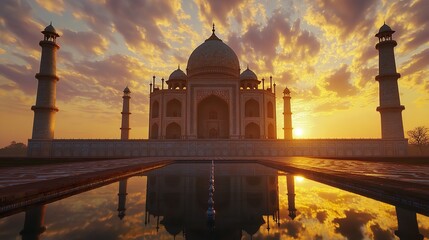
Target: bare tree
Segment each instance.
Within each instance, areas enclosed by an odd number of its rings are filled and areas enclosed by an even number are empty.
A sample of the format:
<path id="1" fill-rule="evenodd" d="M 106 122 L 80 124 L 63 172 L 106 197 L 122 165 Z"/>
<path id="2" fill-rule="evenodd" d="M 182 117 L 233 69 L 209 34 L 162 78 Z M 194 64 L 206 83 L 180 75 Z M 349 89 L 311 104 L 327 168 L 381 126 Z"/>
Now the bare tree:
<path id="1" fill-rule="evenodd" d="M 424 146 L 429 144 L 429 130 L 427 127 L 423 126 L 419 126 L 411 130 L 407 131 L 407 135 L 409 136 L 409 140 L 410 144 L 416 145 L 419 149 L 421 154 L 423 153 L 422 151 Z"/>

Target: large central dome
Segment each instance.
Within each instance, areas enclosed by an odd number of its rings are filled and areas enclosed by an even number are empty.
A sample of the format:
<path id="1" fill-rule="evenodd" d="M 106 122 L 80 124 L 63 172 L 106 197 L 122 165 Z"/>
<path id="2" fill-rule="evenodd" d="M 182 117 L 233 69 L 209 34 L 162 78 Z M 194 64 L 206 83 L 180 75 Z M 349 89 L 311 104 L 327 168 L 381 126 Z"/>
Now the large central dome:
<path id="1" fill-rule="evenodd" d="M 192 78 L 194 76 L 199 75 L 214 74 L 212 73 L 227 75 L 239 78 L 240 70 L 238 58 L 234 51 L 220 39 L 216 36 L 213 28 L 213 34 L 203 43 L 194 50 L 190 56 L 188 60 L 187 69 L 187 73 L 188 77 Z"/>

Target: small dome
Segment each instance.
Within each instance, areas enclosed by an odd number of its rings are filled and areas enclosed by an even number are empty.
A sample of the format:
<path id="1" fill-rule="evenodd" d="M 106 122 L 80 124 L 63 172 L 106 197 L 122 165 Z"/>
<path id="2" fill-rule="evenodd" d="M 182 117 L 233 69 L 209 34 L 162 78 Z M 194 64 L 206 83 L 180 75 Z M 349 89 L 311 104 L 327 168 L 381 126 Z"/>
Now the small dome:
<path id="1" fill-rule="evenodd" d="M 392 30 L 388 25 L 384 23 L 380 28 L 378 33 L 374 36 L 381 38 L 382 37 L 391 36 L 395 31 Z"/>
<path id="2" fill-rule="evenodd" d="M 240 69 L 238 57 L 232 49 L 220 39 L 216 36 L 213 28 L 213 34 L 203 43 L 194 50 L 190 56 L 188 60 L 187 67 L 187 72 L 189 77 L 202 74 L 209 74 L 218 73 L 227 75 L 235 77 L 239 77 Z"/>
<path id="3" fill-rule="evenodd" d="M 283 92 L 285 94 L 290 94 L 290 90 L 286 87 Z"/>
<path id="4" fill-rule="evenodd" d="M 59 37 L 59 35 L 56 31 L 56 30 L 52 25 L 52 23 L 49 23 L 51 24 L 47 26 L 42 32 L 44 34 L 51 34 L 56 36 Z"/>
<path id="5" fill-rule="evenodd" d="M 392 32 L 392 30 L 389 26 L 384 23 L 380 29 L 379 28 L 379 33 L 386 32 Z"/>
<path id="6" fill-rule="evenodd" d="M 131 92 L 128 87 L 128 86 L 122 91 L 125 93 L 131 93 Z"/>
<path id="7" fill-rule="evenodd" d="M 180 69 L 180 65 L 177 69 L 170 74 L 172 75 L 170 75 L 168 80 L 185 80 L 187 79 L 187 75 Z"/>
<path id="8" fill-rule="evenodd" d="M 257 75 L 251 70 L 247 67 L 247 69 L 240 74 L 240 80 L 258 80 L 257 77 Z"/>

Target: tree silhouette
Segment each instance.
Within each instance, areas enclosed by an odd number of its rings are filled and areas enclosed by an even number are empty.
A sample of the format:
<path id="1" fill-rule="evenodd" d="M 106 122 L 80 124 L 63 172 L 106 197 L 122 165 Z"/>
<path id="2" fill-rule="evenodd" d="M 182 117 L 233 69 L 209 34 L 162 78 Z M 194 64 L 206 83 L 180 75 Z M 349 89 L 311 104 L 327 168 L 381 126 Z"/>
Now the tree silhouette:
<path id="1" fill-rule="evenodd" d="M 3 148 L 0 148 L 0 156 L 24 156 L 26 155 L 27 147 L 24 143 L 16 142 L 17 141 L 12 141 L 9 145 Z"/>
<path id="2" fill-rule="evenodd" d="M 416 145 L 419 149 L 421 154 L 423 153 L 423 148 L 424 146 L 429 144 L 429 130 L 427 127 L 423 126 L 419 126 L 411 130 L 407 131 L 407 135 L 409 136 L 409 140 L 410 144 Z"/>

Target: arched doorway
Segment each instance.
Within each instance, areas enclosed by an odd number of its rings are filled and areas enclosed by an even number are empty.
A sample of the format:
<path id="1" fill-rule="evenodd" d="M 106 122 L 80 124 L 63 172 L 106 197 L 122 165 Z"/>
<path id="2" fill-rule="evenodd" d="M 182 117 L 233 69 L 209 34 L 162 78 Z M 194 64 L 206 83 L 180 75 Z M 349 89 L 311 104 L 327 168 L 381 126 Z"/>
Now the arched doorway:
<path id="1" fill-rule="evenodd" d="M 274 113 L 273 115 L 274 109 L 273 111 L 273 106 L 272 102 L 268 102 L 267 105 L 267 117 L 270 118 L 274 118 Z"/>
<path id="2" fill-rule="evenodd" d="M 151 112 L 152 110 L 152 118 L 157 118 L 159 115 L 159 105 L 158 101 L 155 101 L 152 105 Z"/>
<path id="3" fill-rule="evenodd" d="M 270 123 L 268 126 L 268 139 L 274 139 L 275 137 L 274 127 L 273 124 Z"/>
<path id="4" fill-rule="evenodd" d="M 155 124 L 153 124 L 151 128 L 151 133 L 149 134 L 151 134 L 150 138 L 153 139 L 158 139 L 158 126 L 155 122 Z"/>
<path id="5" fill-rule="evenodd" d="M 245 117 L 259 117 L 259 104 L 256 100 L 252 99 L 249 99 L 245 104 Z"/>
<path id="6" fill-rule="evenodd" d="M 211 95 L 200 102 L 198 105 L 197 118 L 198 116 L 197 124 L 197 134 L 198 138 L 207 138 L 211 139 L 222 138 L 229 138 L 229 108 L 227 103 L 223 100 L 217 96 Z"/>
<path id="7" fill-rule="evenodd" d="M 166 139 L 180 139 L 181 133 L 181 128 L 179 124 L 173 122 L 173 123 L 168 124 L 166 130 Z"/>
<path id="8" fill-rule="evenodd" d="M 173 100 L 168 101 L 166 109 L 166 116 L 169 117 L 181 117 L 181 103 L 180 101 L 176 99 L 171 99 Z"/>
<path id="9" fill-rule="evenodd" d="M 245 130 L 245 138 L 248 139 L 259 139 L 260 137 L 260 129 L 259 125 L 258 125 L 254 123 L 250 123 L 246 125 Z"/>

